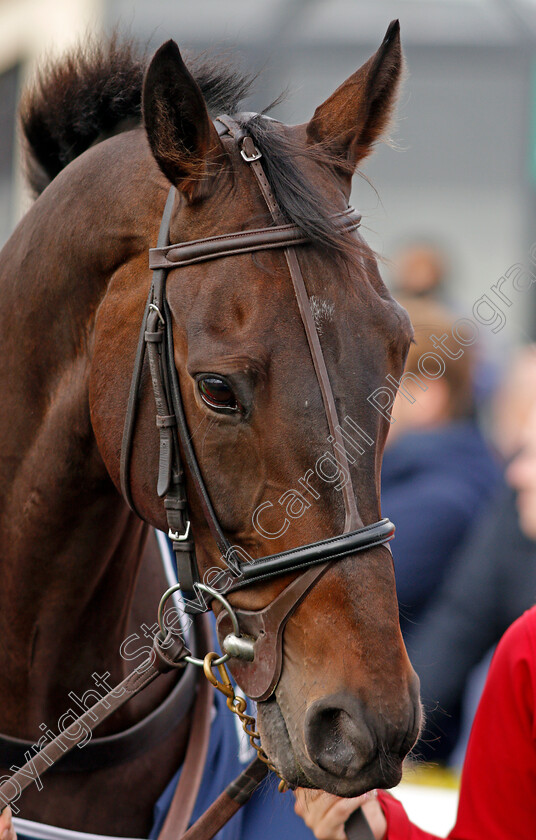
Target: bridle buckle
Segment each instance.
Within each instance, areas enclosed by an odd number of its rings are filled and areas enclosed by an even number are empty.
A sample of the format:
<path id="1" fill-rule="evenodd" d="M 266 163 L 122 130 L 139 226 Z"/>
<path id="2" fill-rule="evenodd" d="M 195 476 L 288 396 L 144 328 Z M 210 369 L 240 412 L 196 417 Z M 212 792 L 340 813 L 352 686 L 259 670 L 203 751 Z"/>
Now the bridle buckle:
<path id="1" fill-rule="evenodd" d="M 247 137 L 240 150 L 240 153 L 243 159 L 248 163 L 250 163 L 260 159 L 262 156 L 262 154 L 252 141 L 248 143 L 246 142 L 252 138 Z"/>
<path id="2" fill-rule="evenodd" d="M 150 303 L 148 308 L 151 310 L 155 311 L 162 325 L 165 326 L 165 321 L 163 316 L 158 306 L 154 303 Z"/>
<path id="3" fill-rule="evenodd" d="M 179 531 L 174 531 L 170 528 L 168 531 L 168 536 L 172 541 L 181 542 L 185 541 L 188 539 L 190 531 L 190 521 L 188 521 L 184 534 L 179 534 Z"/>

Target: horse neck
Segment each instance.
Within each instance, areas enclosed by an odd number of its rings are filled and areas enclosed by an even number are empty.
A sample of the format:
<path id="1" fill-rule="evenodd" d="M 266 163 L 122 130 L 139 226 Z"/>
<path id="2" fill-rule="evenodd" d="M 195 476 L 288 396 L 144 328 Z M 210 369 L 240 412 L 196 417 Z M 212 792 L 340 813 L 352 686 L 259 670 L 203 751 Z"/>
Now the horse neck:
<path id="1" fill-rule="evenodd" d="M 35 722 L 64 710 L 68 691 L 85 691 L 92 672 L 109 672 L 113 681 L 128 670 L 119 650 L 126 634 L 136 575 L 148 529 L 132 515 L 111 482 L 99 454 L 91 426 L 88 397 L 93 318 L 114 270 L 146 245 L 143 234 L 136 236 L 136 212 L 129 213 L 128 193 L 114 205 L 100 176 L 99 154 L 94 152 L 89 164 L 79 159 L 53 182 L 28 213 L 0 255 L 0 329 L 3 364 L 0 378 L 3 400 L 0 409 L 0 555 L 3 559 L 0 592 L 0 687 L 3 731 L 35 730 Z M 94 188 L 87 192 L 87 177 Z M 146 187 L 151 201 L 150 178 Z"/>

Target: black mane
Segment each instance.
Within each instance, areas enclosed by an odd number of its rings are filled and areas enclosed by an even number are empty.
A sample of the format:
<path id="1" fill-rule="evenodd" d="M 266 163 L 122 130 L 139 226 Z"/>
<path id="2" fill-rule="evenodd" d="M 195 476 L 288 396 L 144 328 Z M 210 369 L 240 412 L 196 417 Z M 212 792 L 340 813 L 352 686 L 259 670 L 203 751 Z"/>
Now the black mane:
<path id="1" fill-rule="evenodd" d="M 79 47 L 56 62 L 46 64 L 40 69 L 34 82 L 23 94 L 19 110 L 20 123 L 25 147 L 25 165 L 27 178 L 34 194 L 39 195 L 47 185 L 63 168 L 97 141 L 141 123 L 141 99 L 143 80 L 149 59 L 131 40 L 121 40 L 115 34 L 107 43 L 95 42 Z M 189 68 L 200 86 L 211 113 L 233 112 L 238 109 L 240 102 L 249 92 L 253 79 L 220 60 L 202 55 L 185 57 Z"/>
<path id="2" fill-rule="evenodd" d="M 140 52 L 133 42 L 113 36 L 107 43 L 95 42 L 77 49 L 55 63 L 49 63 L 41 68 L 33 84 L 24 92 L 19 111 L 23 139 L 26 176 L 33 193 L 38 196 L 62 169 L 96 142 L 141 124 L 141 98 L 144 74 L 148 64 L 148 54 Z M 299 165 L 299 155 L 309 154 L 326 158 L 321 149 L 300 150 L 276 129 L 276 123 L 256 115 L 245 120 L 256 144 L 262 153 L 266 173 L 281 210 L 288 220 L 297 224 L 312 240 L 336 253 L 347 253 L 351 240 L 340 232 L 329 218 L 330 209 L 325 207 L 325 199 L 304 175 Z M 203 54 L 196 56 L 186 54 L 185 60 L 202 91 L 211 115 L 239 113 L 241 101 L 249 94 L 255 77 L 239 72 L 226 57 L 220 58 Z"/>

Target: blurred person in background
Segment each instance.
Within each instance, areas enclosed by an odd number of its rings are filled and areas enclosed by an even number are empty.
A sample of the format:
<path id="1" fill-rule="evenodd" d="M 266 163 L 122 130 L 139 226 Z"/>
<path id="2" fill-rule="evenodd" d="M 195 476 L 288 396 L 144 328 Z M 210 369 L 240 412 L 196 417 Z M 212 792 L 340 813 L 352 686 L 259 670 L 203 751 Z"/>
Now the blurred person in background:
<path id="1" fill-rule="evenodd" d="M 382 507 L 396 524 L 396 539 L 392 545 L 403 635 L 409 641 L 425 609 L 448 573 L 451 562 L 475 518 L 493 493 L 499 479 L 499 466 L 480 432 L 474 417 L 473 384 L 473 348 L 467 345 L 462 352 L 440 354 L 444 364 L 443 374 L 433 379 L 423 375 L 419 362 L 428 354 L 439 355 L 436 338 L 451 333 L 454 320 L 445 308 L 428 299 L 404 300 L 402 304 L 407 308 L 415 330 L 415 343 L 411 346 L 401 387 L 393 406 L 391 423 L 382 469 Z M 456 344 L 451 337 L 450 347 Z"/>
<path id="2" fill-rule="evenodd" d="M 506 475 L 508 487 L 501 486 L 481 515 L 474 522 L 466 541 L 458 553 L 445 580 L 428 607 L 408 644 L 408 652 L 421 681 L 421 695 L 426 711 L 426 724 L 415 753 L 420 759 L 461 766 L 470 728 L 483 685 L 492 650 L 509 625 L 536 601 L 536 534 L 523 519 L 524 496 L 515 459 Z M 536 345 L 530 345 L 519 351 L 508 368 L 494 400 L 492 427 L 493 444 L 506 464 L 511 461 L 522 447 L 523 439 L 532 433 L 531 420 L 536 400 Z"/>
<path id="3" fill-rule="evenodd" d="M 463 306 L 457 294 L 453 293 L 451 256 L 447 256 L 447 250 L 432 241 L 421 238 L 407 244 L 399 249 L 391 262 L 391 275 L 389 284 L 395 297 L 401 300 L 407 308 L 413 300 L 422 300 L 439 303 L 449 309 L 453 321 L 462 313 Z M 473 397 L 478 407 L 485 406 L 496 388 L 499 380 L 499 367 L 497 361 L 497 335 L 493 336 L 494 352 L 490 354 L 490 348 L 479 342 L 472 348 L 473 384 Z"/>
<path id="4" fill-rule="evenodd" d="M 394 295 L 398 298 L 426 297 L 436 300 L 442 300 L 445 292 L 446 281 L 449 271 L 448 261 L 444 252 L 438 246 L 426 241 L 416 241 L 400 249 L 393 260 L 392 284 Z"/>
<path id="5" fill-rule="evenodd" d="M 517 350 L 506 369 L 492 401 L 492 426 L 491 433 L 493 444 L 505 463 L 509 462 L 522 448 L 526 428 L 536 401 L 536 344 L 529 344 Z"/>

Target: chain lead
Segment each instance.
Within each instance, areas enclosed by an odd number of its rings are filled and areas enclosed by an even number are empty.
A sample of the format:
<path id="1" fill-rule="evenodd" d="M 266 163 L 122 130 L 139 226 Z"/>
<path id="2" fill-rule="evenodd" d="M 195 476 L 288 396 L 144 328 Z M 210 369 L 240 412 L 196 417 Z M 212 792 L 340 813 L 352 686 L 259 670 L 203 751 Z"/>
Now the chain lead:
<path id="1" fill-rule="evenodd" d="M 217 653 L 211 652 L 205 656 L 203 666 L 205 675 L 211 684 L 225 696 L 228 708 L 240 718 L 243 730 L 248 737 L 251 745 L 257 753 L 259 759 L 281 779 L 278 788 L 279 792 L 284 792 L 288 790 L 288 786 L 264 751 L 260 742 L 260 735 L 256 728 L 256 722 L 254 717 L 246 713 L 247 705 L 245 699 L 235 694 L 230 678 L 223 662 L 214 663 L 220 677 L 219 681 L 213 672 L 213 662 L 219 658 Z"/>

